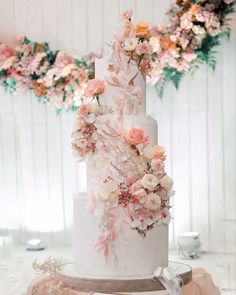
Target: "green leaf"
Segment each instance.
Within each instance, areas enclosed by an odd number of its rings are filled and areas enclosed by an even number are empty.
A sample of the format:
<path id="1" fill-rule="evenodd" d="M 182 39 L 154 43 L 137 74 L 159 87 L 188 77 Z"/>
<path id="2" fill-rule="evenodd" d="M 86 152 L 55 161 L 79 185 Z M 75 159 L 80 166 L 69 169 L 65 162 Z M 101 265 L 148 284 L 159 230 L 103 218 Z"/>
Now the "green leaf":
<path id="1" fill-rule="evenodd" d="M 7 75 L 7 70 L 4 70 L 4 69 L 0 71 L 0 79 L 5 76 Z"/>

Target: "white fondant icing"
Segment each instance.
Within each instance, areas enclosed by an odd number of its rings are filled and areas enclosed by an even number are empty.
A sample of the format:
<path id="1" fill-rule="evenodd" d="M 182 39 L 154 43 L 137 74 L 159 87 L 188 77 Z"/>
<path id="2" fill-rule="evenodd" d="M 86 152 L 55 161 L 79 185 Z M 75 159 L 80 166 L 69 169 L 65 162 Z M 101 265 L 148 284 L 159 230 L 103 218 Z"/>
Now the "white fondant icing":
<path id="1" fill-rule="evenodd" d="M 141 237 L 136 231 L 127 226 L 124 233 L 119 235 L 112 246 L 114 254 L 110 254 L 107 263 L 102 254 L 96 251 L 94 247 L 96 240 L 100 233 L 99 224 L 99 220 L 91 213 L 87 211 L 86 206 L 88 199 L 87 193 L 80 193 L 74 196 L 74 228 L 76 229 L 74 232 L 74 256 L 75 264 L 78 266 L 79 272 L 82 276 L 115 278 L 128 277 L 140 277 L 152 275 L 157 266 L 166 267 L 168 264 L 168 225 L 163 224 L 158 226 L 156 224 L 153 229 L 147 232 L 146 238 Z"/>

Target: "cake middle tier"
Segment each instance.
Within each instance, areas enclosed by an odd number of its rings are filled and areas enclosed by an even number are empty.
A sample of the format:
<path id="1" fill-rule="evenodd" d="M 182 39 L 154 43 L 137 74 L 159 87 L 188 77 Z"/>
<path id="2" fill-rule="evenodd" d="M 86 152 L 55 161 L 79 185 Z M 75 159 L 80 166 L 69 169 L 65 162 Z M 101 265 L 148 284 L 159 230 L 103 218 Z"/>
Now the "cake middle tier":
<path id="1" fill-rule="evenodd" d="M 98 117 L 96 122 L 97 132 L 99 140 L 97 142 L 97 148 L 98 152 L 94 155 L 88 158 L 87 163 L 87 191 L 90 192 L 97 189 L 102 181 L 111 177 L 119 183 L 126 182 L 128 178 L 132 178 L 142 176 L 146 167 L 144 164 L 143 160 L 137 152 L 129 146 L 125 140 L 125 136 L 134 128 L 142 129 L 150 145 L 157 145 L 157 124 L 156 120 L 149 116 L 148 117 L 138 116 L 124 116 L 121 118 L 117 115 L 110 114 Z"/>

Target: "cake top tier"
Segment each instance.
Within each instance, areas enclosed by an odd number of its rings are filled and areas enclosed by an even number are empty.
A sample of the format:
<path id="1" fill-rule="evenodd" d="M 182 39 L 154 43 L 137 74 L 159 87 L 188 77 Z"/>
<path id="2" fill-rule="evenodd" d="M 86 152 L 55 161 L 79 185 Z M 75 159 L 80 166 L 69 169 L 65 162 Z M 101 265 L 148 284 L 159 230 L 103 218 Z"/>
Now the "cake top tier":
<path id="1" fill-rule="evenodd" d="M 109 109 L 112 113 L 116 114 L 125 115 L 146 115 L 146 85 L 145 78 L 138 69 L 137 64 L 122 53 L 113 51 L 115 52 L 108 56 L 104 57 L 100 59 L 96 59 L 95 65 L 96 73 L 96 78 L 104 80 L 105 84 L 105 89 L 104 93 L 100 95 L 99 99 L 101 106 L 104 106 Z"/>

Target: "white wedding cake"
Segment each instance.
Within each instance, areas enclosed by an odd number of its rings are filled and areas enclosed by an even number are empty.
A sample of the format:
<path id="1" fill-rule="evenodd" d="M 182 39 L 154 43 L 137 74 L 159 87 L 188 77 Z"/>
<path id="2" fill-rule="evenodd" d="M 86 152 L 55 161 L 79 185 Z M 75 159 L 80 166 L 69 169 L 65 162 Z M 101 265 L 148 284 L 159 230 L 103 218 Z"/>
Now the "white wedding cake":
<path id="1" fill-rule="evenodd" d="M 157 121 L 146 115 L 146 81 L 142 68 L 146 62 L 143 53 L 138 61 L 130 55 L 131 50 L 127 53 L 125 46 L 126 39 L 116 41 L 113 46 L 113 52 L 108 56 L 96 60 L 95 68 L 96 78 L 90 81 L 83 101 L 77 112 L 72 137 L 72 145 L 75 155 L 87 162 L 87 193 L 79 193 L 74 196 L 74 258 L 80 275 L 85 277 L 116 278 L 143 277 L 151 277 L 157 266 L 166 267 L 168 263 L 168 225 L 170 218 L 169 207 L 169 200 L 172 195 L 173 180 L 165 173 L 165 155 L 163 147 L 157 145 Z M 136 47 L 146 41 L 137 41 Z M 126 19 L 127 24 L 131 23 L 130 19 Z"/>

